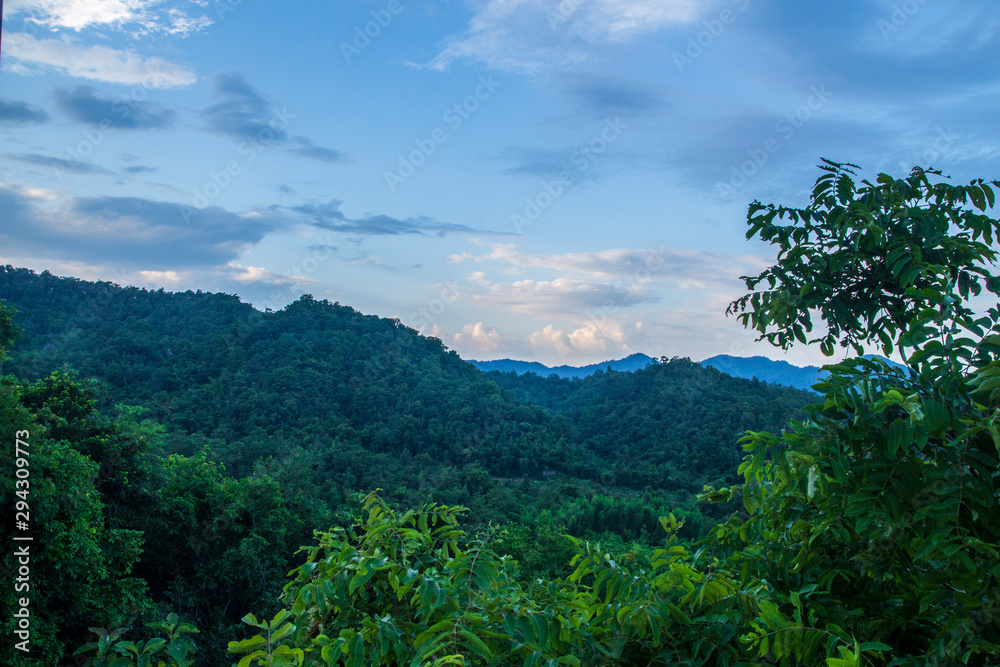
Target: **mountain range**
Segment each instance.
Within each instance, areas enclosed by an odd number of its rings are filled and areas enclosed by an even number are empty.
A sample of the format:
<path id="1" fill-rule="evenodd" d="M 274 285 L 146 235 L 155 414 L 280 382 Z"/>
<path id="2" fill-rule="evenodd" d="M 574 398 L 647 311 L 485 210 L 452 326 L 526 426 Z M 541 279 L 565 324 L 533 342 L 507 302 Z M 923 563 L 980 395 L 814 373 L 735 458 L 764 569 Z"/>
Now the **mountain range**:
<path id="1" fill-rule="evenodd" d="M 508 359 L 485 361 L 470 360 L 470 362 L 483 372 L 495 371 L 506 372 L 513 372 L 519 375 L 530 372 L 543 377 L 555 375 L 561 378 L 575 379 L 589 376 L 597 371 L 610 370 L 622 372 L 631 372 L 644 368 L 655 361 L 652 357 L 641 353 L 635 353 L 621 359 L 608 361 L 577 367 L 566 365 L 551 367 L 540 363 Z"/>
<path id="2" fill-rule="evenodd" d="M 705 367 L 711 367 L 734 377 L 761 381 L 809 391 L 826 373 L 818 366 L 797 366 L 782 360 L 773 360 L 763 356 L 739 357 L 728 355 L 717 355 L 698 362 Z M 635 353 L 623 358 L 577 367 L 565 365 L 550 367 L 537 362 L 530 362 L 507 359 L 488 361 L 469 360 L 473 365 L 485 372 L 493 371 L 512 372 L 517 374 L 532 373 L 544 377 L 555 375 L 560 378 L 575 379 L 587 377 L 598 371 L 632 372 L 643 368 L 656 361 L 653 357 L 640 353 Z M 902 368 L 900 364 L 878 356 L 889 364 Z M 875 355 L 865 355 L 870 358 Z"/>

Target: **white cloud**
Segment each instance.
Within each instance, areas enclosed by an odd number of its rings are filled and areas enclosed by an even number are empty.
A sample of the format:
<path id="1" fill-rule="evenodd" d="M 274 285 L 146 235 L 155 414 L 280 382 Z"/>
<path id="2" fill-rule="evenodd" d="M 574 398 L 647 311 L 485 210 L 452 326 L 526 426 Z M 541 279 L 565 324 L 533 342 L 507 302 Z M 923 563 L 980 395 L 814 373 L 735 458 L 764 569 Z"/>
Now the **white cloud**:
<path id="1" fill-rule="evenodd" d="M 761 270 L 770 264 L 765 258 L 753 255 L 723 256 L 697 250 L 659 247 L 644 249 L 610 249 L 592 252 L 547 255 L 524 252 L 512 244 L 493 244 L 489 254 L 478 257 L 465 257 L 466 262 L 502 261 L 518 268 L 544 268 L 566 273 L 633 285 L 648 285 L 655 277 L 678 281 L 681 287 L 699 289 L 720 284 L 731 286 L 740 275 Z"/>
<path id="2" fill-rule="evenodd" d="M 532 348 L 538 351 L 555 351 L 562 360 L 571 350 L 568 338 L 564 332 L 556 329 L 550 324 L 543 329 L 532 333 L 529 337 L 529 342 Z"/>
<path id="3" fill-rule="evenodd" d="M 21 13 L 30 14 L 35 22 L 45 27 L 78 30 L 94 25 L 104 25 L 135 21 L 143 13 L 143 4 L 142 0 L 58 0 L 8 0 L 7 7 L 9 15 L 13 16 Z"/>
<path id="4" fill-rule="evenodd" d="M 639 321 L 630 326 L 621 323 L 609 322 L 599 323 L 589 322 L 582 327 L 568 334 L 567 338 L 574 349 L 582 353 L 594 353 L 610 351 L 628 354 L 634 352 L 633 346 L 644 339 L 644 332 L 643 323 Z"/>
<path id="5" fill-rule="evenodd" d="M 431 61 L 430 66 L 437 69 L 445 69 L 455 60 L 469 59 L 485 62 L 490 66 L 504 69 L 534 72 L 546 67 L 583 61 L 593 52 L 595 44 L 625 41 L 638 34 L 658 31 L 666 26 L 690 22 L 698 15 L 697 0 L 487 0 L 473 17 L 464 33 L 451 39 L 447 47 Z"/>
<path id="6" fill-rule="evenodd" d="M 528 341 L 532 349 L 538 352 L 558 354 L 560 361 L 565 361 L 570 354 L 589 355 L 597 355 L 603 358 L 619 355 L 627 355 L 636 351 L 636 347 L 645 340 L 645 331 L 643 322 L 590 321 L 567 333 L 551 324 L 530 334 Z"/>
<path id="7" fill-rule="evenodd" d="M 485 279 L 485 273 L 481 271 L 471 272 L 467 277 L 467 281 L 471 283 L 486 287 L 490 287 L 490 282 Z"/>
<path id="8" fill-rule="evenodd" d="M 589 29 L 594 32 L 605 35 L 608 39 L 619 39 L 635 34 L 646 32 L 653 32 L 667 25 L 689 22 L 697 16 L 698 4 L 695 0 L 594 0 L 592 7 L 593 11 L 584 11 Z"/>
<path id="9" fill-rule="evenodd" d="M 637 286 L 617 285 L 562 277 L 551 280 L 524 279 L 508 283 L 494 283 L 480 276 L 475 281 L 470 278 L 469 282 L 479 284 L 483 289 L 470 295 L 472 301 L 488 307 L 500 308 L 508 312 L 544 316 L 577 314 L 587 311 L 613 312 L 620 308 L 639 304 L 656 302 L 660 298 L 648 288 Z"/>
<path id="10" fill-rule="evenodd" d="M 100 45 L 86 47 L 59 39 L 38 39 L 26 33 L 4 33 L 3 41 L 7 57 L 18 59 L 21 64 L 49 67 L 70 76 L 91 80 L 156 88 L 167 88 L 190 85 L 196 81 L 196 74 L 189 69 L 160 58 L 145 58 L 133 52 L 120 50 Z"/>
<path id="11" fill-rule="evenodd" d="M 59 198 L 59 194 L 55 191 L 43 188 L 29 188 L 22 191 L 25 197 L 33 199 L 40 199 L 50 201 L 54 201 Z"/>
<path id="12" fill-rule="evenodd" d="M 163 11 L 158 11 L 158 7 L 164 5 L 164 0 L 8 0 L 5 7 L 8 18 L 25 13 L 33 23 L 51 29 L 66 29 L 78 31 L 89 28 L 126 27 L 137 33 L 162 32 L 183 37 L 211 25 L 212 21 L 206 16 L 192 17 L 174 5 Z M 204 8 L 207 3 L 203 0 L 192 0 L 189 4 Z"/>
<path id="13" fill-rule="evenodd" d="M 213 23 L 209 17 L 203 16 L 193 18 L 188 16 L 180 10 L 173 8 L 168 11 L 168 20 L 162 30 L 169 34 L 184 37 L 192 33 L 201 31 Z"/>
<path id="14" fill-rule="evenodd" d="M 503 346 L 503 342 L 500 335 L 496 330 L 487 327 L 481 322 L 476 322 L 478 323 L 465 325 L 461 333 L 455 334 L 454 339 L 455 344 L 468 348 L 470 347 L 483 352 L 489 352 L 497 350 Z"/>
<path id="15" fill-rule="evenodd" d="M 248 266 L 245 267 L 235 262 L 231 262 L 226 266 L 229 270 L 229 278 L 240 283 L 245 283 L 264 282 L 277 285 L 286 284 L 306 284 L 315 283 L 316 281 L 302 276 L 277 274 L 262 267 Z"/>
<path id="16" fill-rule="evenodd" d="M 160 284 L 169 283 L 175 285 L 181 281 L 181 276 L 177 271 L 139 271 L 139 275 L 148 283 Z"/>

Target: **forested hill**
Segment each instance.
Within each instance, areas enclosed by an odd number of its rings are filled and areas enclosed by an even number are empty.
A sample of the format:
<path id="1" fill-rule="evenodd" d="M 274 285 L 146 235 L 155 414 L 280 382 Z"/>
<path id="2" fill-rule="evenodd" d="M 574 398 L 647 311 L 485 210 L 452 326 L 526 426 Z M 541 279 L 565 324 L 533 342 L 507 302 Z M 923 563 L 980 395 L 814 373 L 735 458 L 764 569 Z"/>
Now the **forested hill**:
<path id="1" fill-rule="evenodd" d="M 433 338 L 427 338 L 393 320 L 363 315 L 351 308 L 304 296 L 280 311 L 261 313 L 232 295 L 125 288 L 7 267 L 0 270 L 0 297 L 19 311 L 15 320 L 25 331 L 14 347 L 6 370 L 24 378 L 40 377 L 64 367 L 106 382 L 113 400 L 148 407 L 153 418 L 168 428 L 170 449 L 189 455 L 207 444 L 235 475 L 248 474 L 258 458 L 272 456 L 279 462 L 297 456 L 292 477 L 301 483 L 303 466 L 316 472 L 312 481 L 329 501 L 338 502 L 348 493 L 381 486 L 398 499 L 443 487 L 464 503 L 480 481 L 454 494 L 477 470 L 495 477 L 540 477 L 544 470 L 611 486 L 698 491 L 704 481 L 732 475 L 742 454 L 735 441 L 743 429 L 779 429 L 810 396 L 800 392 L 732 378 L 681 359 L 632 373 L 602 372 L 580 381 L 480 372 Z M 466 473 L 443 474 L 445 468 Z"/>
<path id="2" fill-rule="evenodd" d="M 796 413 L 802 405 L 816 401 L 814 393 L 733 377 L 711 368 L 705 368 L 687 358 L 674 358 L 633 372 L 599 371 L 581 380 L 491 371 L 487 376 L 525 401 L 542 406 L 570 420 L 579 439 L 602 459 L 613 461 L 611 472 L 615 483 L 632 487 L 699 488 L 703 480 L 713 483 L 731 482 L 744 453 L 732 445 L 734 435 L 744 430 L 765 430 Z"/>
<path id="3" fill-rule="evenodd" d="M 17 310 L 12 322 L 23 330 L 4 363 L 4 372 L 34 383 L 17 388 L 26 410 L 66 441 L 59 444 L 113 477 L 73 478 L 99 493 L 110 528 L 131 531 L 144 545 L 134 570 L 152 601 L 166 609 L 185 609 L 220 657 L 246 609 L 276 598 L 296 551 L 315 526 L 347 525 L 359 495 L 380 488 L 389 503 L 413 508 L 428 500 L 469 507 L 472 527 L 494 523 L 492 548 L 516 558 L 526 576 L 554 576 L 566 565 L 570 547 L 561 534 L 653 544 L 663 541 L 658 517 L 673 511 L 686 522 L 680 536 L 694 539 L 731 512 L 736 504 L 703 505 L 693 498 L 707 484 L 735 483 L 737 466 L 745 454 L 736 440 L 744 429 L 779 431 L 811 397 L 798 391 L 730 377 L 683 359 L 658 362 L 639 372 L 599 372 L 581 381 L 482 372 L 440 344 L 399 323 L 305 296 L 280 311 L 261 313 L 231 295 L 125 288 L 6 267 L 0 269 L 0 300 Z M 134 424 L 134 412 L 113 404 L 147 407 L 148 423 Z M 64 405 L 81 405 L 67 425 L 61 415 Z M 70 634 L 81 641 L 86 625 Z"/>
<path id="4" fill-rule="evenodd" d="M 425 454 L 458 462 L 488 460 L 498 475 L 534 474 L 563 460 L 540 447 L 564 434 L 541 409 L 519 403 L 434 338 L 423 337 L 396 321 L 361 314 L 353 309 L 304 296 L 279 312 L 260 313 L 234 296 L 197 292 L 171 293 L 69 279 L 7 267 L 0 271 L 0 297 L 19 311 L 15 320 L 25 331 L 13 348 L 7 370 L 21 377 L 38 377 L 64 366 L 107 383 L 115 400 L 141 404 L 172 432 L 202 436 L 227 446 L 239 442 L 239 451 L 221 452 L 239 472 L 259 456 L 300 444 L 329 447 L 356 444 L 368 451 L 407 457 Z M 577 451 L 572 460 L 586 460 Z"/>

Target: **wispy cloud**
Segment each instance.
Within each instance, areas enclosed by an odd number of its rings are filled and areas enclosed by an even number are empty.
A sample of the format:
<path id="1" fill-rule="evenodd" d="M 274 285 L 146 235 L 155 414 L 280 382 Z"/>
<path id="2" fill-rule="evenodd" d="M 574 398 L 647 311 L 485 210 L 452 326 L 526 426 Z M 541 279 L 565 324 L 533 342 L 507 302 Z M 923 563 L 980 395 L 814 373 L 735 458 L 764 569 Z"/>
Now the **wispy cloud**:
<path id="1" fill-rule="evenodd" d="M 399 219 L 380 214 L 366 216 L 354 219 L 348 217 L 339 209 L 343 202 L 336 200 L 321 204 L 308 204 L 292 207 L 291 210 L 304 216 L 314 226 L 339 232 L 367 235 L 427 235 L 442 236 L 449 233 L 484 233 L 461 224 L 440 222 L 426 217 Z"/>
<path id="2" fill-rule="evenodd" d="M 327 162 L 340 162 L 345 160 L 345 155 L 340 151 L 333 149 L 315 145 L 313 141 L 307 137 L 297 135 L 292 137 L 292 142 L 296 145 L 290 150 L 294 153 L 317 160 Z"/>
<path id="3" fill-rule="evenodd" d="M 226 136 L 238 141 L 251 141 L 268 144 L 276 144 L 295 154 L 325 162 L 343 162 L 346 156 L 338 150 L 317 145 L 308 137 L 288 134 L 288 126 L 296 116 L 285 107 L 280 107 L 251 85 L 242 74 L 230 72 L 217 75 L 213 81 L 214 92 L 218 101 L 202 110 L 201 115 L 210 131 Z"/>
<path id="4" fill-rule="evenodd" d="M 487 0 L 472 18 L 463 34 L 451 38 L 446 47 L 429 64 L 432 68 L 445 69 L 456 60 L 481 61 L 491 67 L 535 73 L 545 68 L 584 61 L 593 53 L 595 44 L 623 42 L 639 34 L 654 32 L 666 26 L 689 22 L 697 16 L 698 4 L 695 0 L 584 0 L 576 2 L 561 0 Z"/>
<path id="5" fill-rule="evenodd" d="M 630 118 L 659 111 L 664 107 L 665 101 L 662 96 L 662 86 L 655 88 L 649 84 L 639 82 L 626 77 L 579 73 L 559 75 L 555 78 L 556 82 L 575 103 L 576 108 L 601 118 L 621 114 Z"/>
<path id="6" fill-rule="evenodd" d="M 158 168 L 142 165 L 131 165 L 123 168 L 122 171 L 127 174 L 134 176 L 143 173 L 149 173 L 158 171 Z"/>
<path id="7" fill-rule="evenodd" d="M 654 303 L 660 300 L 660 296 L 647 286 L 635 285 L 623 285 L 565 277 L 550 280 L 525 279 L 507 283 L 490 281 L 479 277 L 480 288 L 463 296 L 463 300 L 467 300 L 489 309 L 499 309 L 504 312 L 538 316 L 576 317 L 590 309 L 619 309 L 646 303 Z"/>
<path id="8" fill-rule="evenodd" d="M 261 283 L 272 285 L 289 285 L 312 284 L 317 281 L 303 276 L 277 274 L 263 267 L 249 266 L 243 266 L 237 262 L 230 262 L 226 267 L 229 271 L 229 279 L 242 284 Z"/>
<path id="9" fill-rule="evenodd" d="M 45 110 L 39 107 L 20 101 L 0 99 L 0 123 L 9 124 L 40 124 L 48 121 L 49 117 Z"/>
<path id="10" fill-rule="evenodd" d="M 110 170 L 94 164 L 76 160 L 66 159 L 34 153 L 19 153 L 15 154 L 6 154 L 6 157 L 28 164 L 49 168 L 57 173 L 66 172 L 80 174 L 114 174 Z"/>
<path id="11" fill-rule="evenodd" d="M 479 256 L 465 255 L 451 255 L 448 260 L 457 264 L 473 262 L 499 261 L 518 268 L 546 269 L 562 273 L 606 280 L 626 280 L 635 284 L 646 284 L 655 278 L 670 280 L 683 287 L 698 289 L 729 284 L 740 275 L 762 269 L 768 265 L 764 258 L 752 255 L 734 256 L 716 255 L 705 251 L 664 247 L 644 249 L 612 249 L 590 252 L 558 254 L 541 254 L 522 251 L 515 244 L 493 244 L 489 253 Z"/>
<path id="12" fill-rule="evenodd" d="M 21 66 L 16 69 L 17 73 L 28 74 L 33 72 L 32 67 L 49 68 L 66 75 L 89 80 L 154 88 L 167 88 L 187 86 L 195 82 L 196 74 L 188 68 L 157 57 L 145 58 L 135 52 L 116 49 L 102 45 L 83 46 L 68 40 L 58 39 L 38 39 L 29 33 L 16 33 L 3 34 L 5 56 L 15 59 Z"/>
<path id="13" fill-rule="evenodd" d="M 166 129 L 175 126 L 177 114 L 173 109 L 153 102 L 114 99 L 100 95 L 96 89 L 87 85 L 79 85 L 74 87 L 55 90 L 56 105 L 62 112 L 75 121 L 96 126 L 102 124 L 120 129 Z"/>

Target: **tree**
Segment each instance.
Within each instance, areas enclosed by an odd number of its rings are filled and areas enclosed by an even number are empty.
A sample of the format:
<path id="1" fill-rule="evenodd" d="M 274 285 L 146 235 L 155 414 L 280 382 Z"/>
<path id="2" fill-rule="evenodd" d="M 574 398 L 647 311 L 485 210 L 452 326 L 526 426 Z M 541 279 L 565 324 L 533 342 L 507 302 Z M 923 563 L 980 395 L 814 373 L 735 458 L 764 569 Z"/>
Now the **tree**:
<path id="1" fill-rule="evenodd" d="M 17 649 L 14 641 L 8 642 L 0 654 L 8 665 L 57 665 L 67 644 L 72 645 L 85 637 L 87 624 L 122 625 L 150 606 L 145 583 L 131 572 L 142 552 L 142 533 L 109 522 L 108 508 L 100 491 L 100 466 L 67 440 L 66 433 L 85 434 L 92 407 L 83 387 L 62 374 L 23 387 L 9 377 L 0 382 L 0 431 L 13 461 L 16 443 L 19 464 L 7 466 L 0 480 L 0 501 L 6 507 L 23 509 L 24 523 L 9 526 L 4 538 L 11 547 L 2 564 L 9 576 L 1 598 L 5 608 L 15 610 L 21 599 L 28 600 L 30 639 L 28 653 Z M 10 311 L 0 305 L 0 353 L 11 338 Z M 6 636 L 13 637 L 19 621 L 11 615 L 4 624 Z M 14 527 L 18 536 L 29 536 L 31 541 L 13 542 Z M 21 574 L 15 585 L 15 576 L 25 566 L 30 574 Z M 30 472 L 25 476 L 14 474 L 16 469 Z M 67 417 L 56 414 L 66 408 Z"/>
<path id="2" fill-rule="evenodd" d="M 988 216 L 998 182 L 973 181 L 966 187 L 931 181 L 941 173 L 917 168 L 904 180 L 880 173 L 876 183 L 854 181 L 854 166 L 825 161 L 808 207 L 799 209 L 753 203 L 748 210 L 749 237 L 758 236 L 779 246 L 778 262 L 757 277 L 743 277 L 752 293 L 733 302 L 728 310 L 782 349 L 805 340 L 817 313 L 827 330 L 813 339 L 829 357 L 837 343 L 860 354 L 868 344 L 888 355 L 898 348 L 909 365 L 906 374 L 876 360 L 854 359 L 826 367 L 831 376 L 815 387 L 825 394 L 823 402 L 806 408 L 810 416 L 778 435 L 751 432 L 742 440 L 751 457 L 741 466 L 743 485 L 705 494 L 708 499 L 726 499 L 741 493 L 750 518 L 734 518 L 714 532 L 716 538 L 739 549 L 733 558 L 744 565 L 743 586 L 759 585 L 816 627 L 845 630 L 856 638 L 892 648 L 893 664 L 993 664 L 1000 654 L 1000 403 L 997 399 L 1000 383 L 1000 311 L 994 303 L 982 317 L 974 314 L 973 297 L 1000 292 L 1000 282 L 993 273 L 1000 222 Z"/>
<path id="3" fill-rule="evenodd" d="M 818 342 L 826 356 L 832 356 L 835 342 L 863 354 L 862 345 L 875 343 L 891 354 L 894 345 L 913 349 L 935 335 L 954 333 L 953 327 L 965 328 L 982 337 L 982 324 L 976 325 L 967 300 L 984 289 L 1000 294 L 1000 281 L 983 264 L 995 262 L 994 238 L 1000 238 L 1000 226 L 983 211 L 996 203 L 991 185 L 980 178 L 963 187 L 930 180 L 938 171 L 917 168 L 904 180 L 880 173 L 877 186 L 865 180 L 859 189 L 852 178 L 855 166 L 824 161 L 808 207 L 801 209 L 752 202 L 749 210 L 747 239 L 755 236 L 778 245 L 778 263 L 755 277 L 743 277 L 750 291 L 766 282 L 769 288 L 749 294 L 733 302 L 726 313 L 738 313 L 743 323 L 761 332 L 761 338 L 786 349 L 797 339 L 804 344 L 816 310 L 828 328 L 825 334 L 808 342 Z M 786 225 L 777 224 L 775 218 L 791 222 Z"/>

